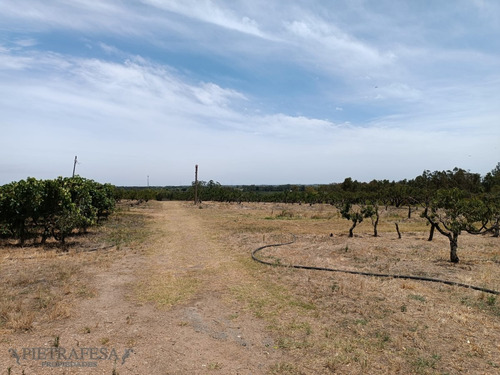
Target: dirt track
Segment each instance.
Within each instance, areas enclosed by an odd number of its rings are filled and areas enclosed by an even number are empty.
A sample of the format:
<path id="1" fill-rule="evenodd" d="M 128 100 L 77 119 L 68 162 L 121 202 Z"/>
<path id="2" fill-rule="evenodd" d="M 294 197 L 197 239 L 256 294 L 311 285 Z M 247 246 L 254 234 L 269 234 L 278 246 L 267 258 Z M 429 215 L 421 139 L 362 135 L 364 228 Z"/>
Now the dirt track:
<path id="1" fill-rule="evenodd" d="M 155 205 L 156 209 L 150 213 L 154 218 L 154 230 L 151 239 L 140 252 L 130 250 L 107 268 L 96 270 L 89 275 L 97 295 L 77 305 L 71 318 L 45 326 L 28 333 L 14 335 L 3 343 L 1 352 L 2 374 L 9 365 L 13 374 L 20 374 L 23 368 L 26 374 L 80 373 L 99 374 L 112 374 L 113 370 L 120 374 L 199 374 L 213 371 L 226 374 L 254 374 L 265 373 L 270 362 L 279 361 L 279 354 L 273 348 L 273 341 L 266 333 L 262 322 L 239 310 L 238 304 L 228 292 L 228 285 L 233 286 L 245 277 L 233 267 L 228 267 L 232 261 L 230 257 L 224 255 L 222 245 L 209 234 L 198 217 L 194 216 L 192 208 L 187 209 L 186 203 L 171 202 Z M 60 339 L 59 346 L 69 351 L 85 347 L 105 347 L 115 350 L 119 360 L 96 360 L 97 367 L 84 369 L 55 369 L 42 367 L 42 360 L 22 359 L 20 367 L 13 358 L 8 358 L 7 348 L 50 347 L 57 335 Z M 167 300 L 174 291 L 161 289 L 168 282 L 189 286 L 190 293 L 171 301 Z M 122 357 L 128 347 L 134 349 L 122 365 Z"/>

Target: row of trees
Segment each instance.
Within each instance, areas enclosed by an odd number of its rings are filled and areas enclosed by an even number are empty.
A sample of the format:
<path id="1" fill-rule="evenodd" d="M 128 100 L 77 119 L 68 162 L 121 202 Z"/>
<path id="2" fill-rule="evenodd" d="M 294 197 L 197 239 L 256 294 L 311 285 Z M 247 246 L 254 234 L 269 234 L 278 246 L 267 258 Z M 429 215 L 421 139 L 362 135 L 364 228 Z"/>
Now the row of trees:
<path id="1" fill-rule="evenodd" d="M 456 187 L 451 189 L 439 189 L 421 204 L 424 209 L 420 216 L 426 219 L 430 225 L 429 241 L 432 241 L 435 230 L 448 238 L 450 245 L 450 261 L 455 263 L 459 262 L 458 251 L 458 239 L 461 233 L 466 232 L 473 234 L 483 234 L 490 233 L 495 237 L 499 237 L 500 229 L 500 195 L 491 193 L 487 194 L 470 195 Z M 354 204 L 348 200 L 337 206 L 342 217 L 353 222 L 349 232 L 349 237 L 353 237 L 353 229 L 365 219 L 371 219 L 375 238 L 377 234 L 377 227 L 379 219 L 379 206 L 377 200 Z M 396 229 L 399 231 L 396 222 Z"/>
<path id="2" fill-rule="evenodd" d="M 371 219 L 376 237 L 379 207 L 407 207 L 409 219 L 417 206 L 423 207 L 421 216 L 427 220 L 430 225 L 430 240 L 436 230 L 450 240 L 450 261 L 459 262 L 457 252 L 459 235 L 464 232 L 478 234 L 491 232 L 494 236 L 499 237 L 500 205 L 500 162 L 495 168 L 484 176 L 458 168 L 452 170 L 431 172 L 427 170 L 413 179 L 400 181 L 376 180 L 369 182 L 359 182 L 347 177 L 343 182 L 324 185 L 289 185 L 267 186 L 260 185 L 234 186 L 225 186 L 213 181 L 198 183 L 198 197 L 203 201 L 247 202 L 277 202 L 306 204 L 327 203 L 337 206 L 342 217 L 353 222 L 349 232 L 351 237 L 355 226 L 365 219 Z M 194 200 L 194 184 L 190 186 L 140 189 L 119 189 L 120 198 L 172 200 Z"/>
<path id="3" fill-rule="evenodd" d="M 77 176 L 69 178 L 60 177 L 52 180 L 40 180 L 32 178 L 11 183 L 0 187 L 0 237 L 5 238 L 11 238 L 19 240 L 20 244 L 24 244 L 27 239 L 40 239 L 40 243 L 45 243 L 48 238 L 52 237 L 63 244 L 68 236 L 75 230 L 86 232 L 88 228 L 96 224 L 111 213 L 115 206 L 115 187 L 109 184 L 102 184 Z"/>
<path id="4" fill-rule="evenodd" d="M 425 171 L 414 179 L 395 182 L 373 180 L 368 183 L 363 183 L 347 178 L 340 184 L 301 187 L 293 186 L 278 192 L 274 191 L 260 197 L 287 202 L 307 202 L 311 204 L 318 202 L 328 202 L 337 206 L 342 217 L 353 222 L 348 235 L 352 237 L 354 228 L 365 219 L 370 219 L 376 236 L 379 219 L 379 206 L 408 206 L 408 217 L 411 217 L 412 207 L 419 206 L 424 207 L 421 217 L 425 218 L 430 225 L 429 241 L 433 239 L 434 230 L 447 237 L 450 244 L 450 262 L 459 263 L 458 250 L 458 239 L 461 233 L 481 234 L 490 233 L 495 237 L 499 237 L 500 228 L 500 162 L 496 167 L 482 178 L 479 174 L 456 168 L 452 171 Z M 212 182 L 202 185 L 203 190 L 210 192 L 210 197 L 235 197 L 235 192 Z"/>
<path id="5" fill-rule="evenodd" d="M 330 203 L 336 205 L 340 202 L 362 203 L 368 201 L 375 201 L 384 206 L 415 206 L 427 201 L 440 189 L 458 189 L 471 196 L 481 194 L 500 194 L 500 162 L 494 169 L 483 177 L 479 173 L 474 173 L 458 168 L 446 171 L 424 171 L 421 175 L 409 180 L 394 181 L 384 180 L 375 180 L 368 182 L 360 182 L 348 177 L 341 183 L 336 183 L 320 185 L 260 185 L 226 186 L 212 180 L 198 182 L 198 197 L 204 201 L 247 202 L 273 202 L 296 203 Z M 117 197 L 121 199 L 194 200 L 194 183 L 190 186 L 179 186 L 143 188 L 117 188 Z"/>

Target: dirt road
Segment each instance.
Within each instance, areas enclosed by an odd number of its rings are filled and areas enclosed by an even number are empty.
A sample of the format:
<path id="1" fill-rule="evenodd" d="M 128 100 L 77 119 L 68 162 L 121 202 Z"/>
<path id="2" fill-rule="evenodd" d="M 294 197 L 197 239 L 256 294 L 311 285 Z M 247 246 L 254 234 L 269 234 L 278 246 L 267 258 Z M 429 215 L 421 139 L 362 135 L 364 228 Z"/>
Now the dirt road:
<path id="1" fill-rule="evenodd" d="M 230 290 L 246 280 L 244 272 L 224 246 L 207 228 L 194 209 L 183 202 L 154 202 L 146 214 L 151 216 L 152 234 L 140 250 L 128 249 L 107 267 L 88 271 L 96 297 L 81 301 L 74 309 L 70 318 L 38 328 L 30 332 L 13 335 L 2 343 L 2 374 L 10 367 L 11 374 L 53 374 L 201 374 L 208 373 L 231 374 L 262 374 L 268 371 L 270 363 L 280 362 L 279 352 L 275 350 L 273 340 L 267 335 L 264 323 L 239 309 L 239 304 Z M 59 362 L 92 362 L 92 368 L 51 368 L 56 361 L 49 350 L 55 346 L 65 350 L 63 358 L 59 357 Z M 20 356 L 20 366 L 13 357 L 6 358 L 7 348 L 13 347 Z M 37 354 L 29 353 L 22 356 L 22 348 L 40 348 L 47 349 Z M 106 355 L 92 355 L 92 351 L 81 352 L 81 348 L 99 348 L 99 354 L 105 347 Z"/>

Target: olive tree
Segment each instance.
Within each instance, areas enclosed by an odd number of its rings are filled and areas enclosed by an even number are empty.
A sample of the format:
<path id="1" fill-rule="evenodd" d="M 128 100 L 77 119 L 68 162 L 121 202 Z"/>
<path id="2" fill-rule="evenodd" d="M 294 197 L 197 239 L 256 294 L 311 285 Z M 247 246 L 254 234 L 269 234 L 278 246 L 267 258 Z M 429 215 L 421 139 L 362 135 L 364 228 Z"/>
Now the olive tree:
<path id="1" fill-rule="evenodd" d="M 378 209 L 376 212 L 373 205 L 364 206 L 366 205 L 358 205 L 354 206 L 350 201 L 346 201 L 340 208 L 339 206 L 341 216 L 346 219 L 352 221 L 353 224 L 349 230 L 349 237 L 353 237 L 353 232 L 354 228 L 366 218 L 374 216 L 377 211 L 377 218 L 376 222 L 378 223 Z M 374 223 L 374 232 L 376 236 L 376 226 Z"/>
<path id="2" fill-rule="evenodd" d="M 465 192 L 457 188 L 448 190 L 441 190 L 437 191 L 435 198 L 430 201 L 422 214 L 437 231 L 448 238 L 450 243 L 450 262 L 459 263 L 459 258 L 457 253 L 459 235 L 464 231 L 477 234 L 485 232 L 485 224 L 489 219 L 488 208 L 481 199 L 475 197 L 471 198 L 466 196 Z"/>
<path id="3" fill-rule="evenodd" d="M 373 228 L 374 232 L 373 236 L 378 238 L 378 231 L 377 229 L 380 217 L 377 203 L 373 204 L 370 204 L 366 206 L 362 209 L 364 216 L 371 219 L 371 221 Z"/>

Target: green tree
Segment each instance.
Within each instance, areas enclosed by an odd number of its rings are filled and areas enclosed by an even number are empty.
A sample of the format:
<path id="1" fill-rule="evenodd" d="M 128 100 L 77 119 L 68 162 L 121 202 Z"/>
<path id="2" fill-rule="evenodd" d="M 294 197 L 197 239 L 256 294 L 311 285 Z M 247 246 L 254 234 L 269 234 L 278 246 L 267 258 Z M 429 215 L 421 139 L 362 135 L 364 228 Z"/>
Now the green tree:
<path id="1" fill-rule="evenodd" d="M 486 192 L 491 192 L 500 193 L 500 161 L 491 172 L 488 172 L 482 181 L 482 184 Z"/>
<path id="2" fill-rule="evenodd" d="M 457 253 L 459 235 L 464 231 L 477 234 L 482 233 L 486 230 L 485 225 L 489 218 L 488 209 L 482 200 L 466 196 L 465 192 L 457 188 L 439 190 L 435 197 L 425 209 L 422 214 L 437 231 L 448 238 L 450 243 L 450 261 L 454 263 L 459 263 L 459 258 Z"/>
<path id="3" fill-rule="evenodd" d="M 378 205 L 375 201 L 375 204 L 369 204 L 366 206 L 362 208 L 361 212 L 366 218 L 370 217 L 374 232 L 374 237 L 378 237 L 378 231 L 377 229 L 379 221 L 380 216 L 379 215 Z"/>
<path id="4" fill-rule="evenodd" d="M 91 180 L 77 176 L 70 178 L 60 178 L 53 180 L 39 180 L 30 178 L 9 184 L 0 187 L 0 233 L 3 238 L 7 236 L 18 240 L 22 246 L 27 238 L 36 238 L 40 236 L 43 244 L 50 235 L 62 243 L 68 235 L 75 229 L 86 231 L 88 227 L 96 224 L 98 216 L 110 214 L 114 207 L 114 188 L 110 185 L 102 185 Z"/>
<path id="5" fill-rule="evenodd" d="M 43 190 L 43 197 L 40 209 L 40 215 L 38 219 L 38 224 L 41 228 L 42 232 L 41 244 L 45 243 L 49 236 L 53 236 L 56 229 L 57 220 L 63 213 L 71 203 L 71 196 L 68 191 L 63 188 L 62 181 L 61 179 L 57 179 L 53 180 L 48 180 L 44 181 Z"/>
<path id="6" fill-rule="evenodd" d="M 484 226 L 485 231 L 493 233 L 493 237 L 500 237 L 500 188 L 498 191 L 489 193 L 482 197 L 482 200 L 486 206 L 488 222 Z"/>
<path id="7" fill-rule="evenodd" d="M 21 245 L 24 245 L 26 239 L 34 235 L 35 224 L 40 214 L 40 207 L 42 203 L 42 188 L 43 184 L 35 178 L 27 178 L 27 179 L 11 183 L 2 187 L 2 191 L 0 207 L 0 222 L 3 223 L 4 231 L 10 233 L 14 238 L 19 240 Z"/>
<path id="8" fill-rule="evenodd" d="M 364 219 L 372 216 L 375 214 L 373 206 L 369 205 L 368 206 L 360 205 L 354 206 L 350 201 L 346 201 L 340 208 L 340 213 L 342 217 L 348 220 L 352 221 L 352 225 L 349 231 L 349 237 L 353 237 L 353 231 L 357 225 L 357 224 L 361 223 Z"/>
<path id="9" fill-rule="evenodd" d="M 116 190 L 114 186 L 110 184 L 101 184 L 95 183 L 94 188 L 91 190 L 92 204 L 97 210 L 97 220 L 98 222 L 103 219 L 105 219 L 114 211 L 116 202 L 115 196 Z"/>

